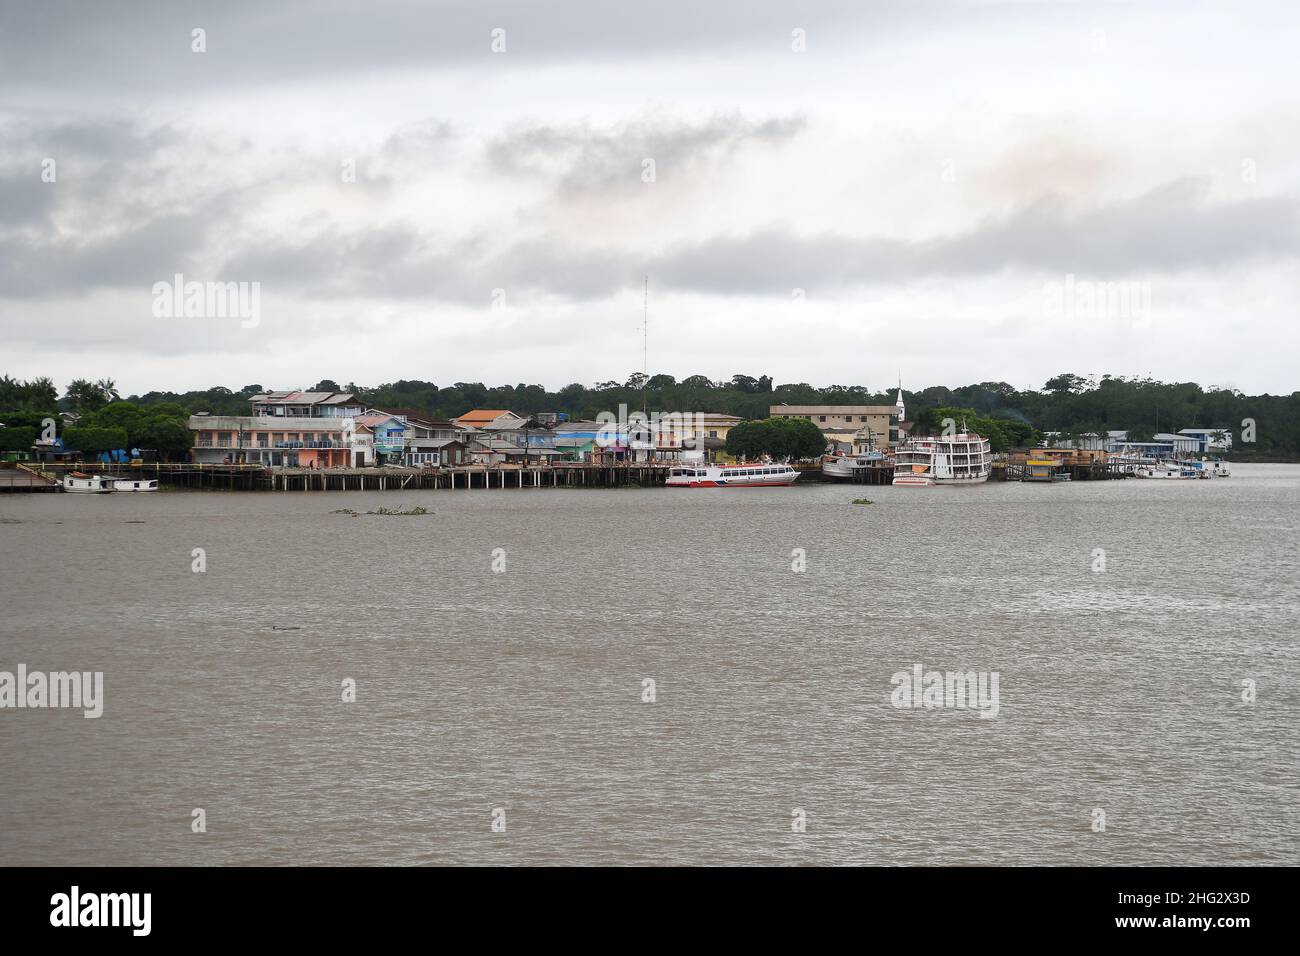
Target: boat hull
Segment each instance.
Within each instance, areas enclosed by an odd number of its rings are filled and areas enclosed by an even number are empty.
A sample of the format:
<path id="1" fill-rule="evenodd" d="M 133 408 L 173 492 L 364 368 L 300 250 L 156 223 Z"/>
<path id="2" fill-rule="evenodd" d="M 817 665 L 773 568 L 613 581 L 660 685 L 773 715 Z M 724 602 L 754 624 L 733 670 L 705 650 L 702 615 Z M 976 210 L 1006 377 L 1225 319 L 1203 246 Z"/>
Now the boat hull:
<path id="1" fill-rule="evenodd" d="M 74 476 L 70 475 L 64 477 L 60 486 L 64 492 L 83 494 L 105 494 L 114 491 L 113 480 L 97 476 Z"/>
<path id="2" fill-rule="evenodd" d="M 870 456 L 860 455 L 824 455 L 822 461 L 822 473 L 824 477 L 839 480 L 849 481 L 855 478 L 858 472 L 884 460 L 884 456 L 879 453 Z"/>
<path id="3" fill-rule="evenodd" d="M 790 466 L 766 465 L 740 466 L 710 466 L 685 467 L 672 469 L 666 482 L 666 487 L 697 488 L 777 487 L 791 485 L 800 475 Z"/>
<path id="4" fill-rule="evenodd" d="M 138 480 L 121 479 L 113 481 L 113 491 L 117 493 L 137 493 L 156 492 L 158 488 L 157 480 Z"/>

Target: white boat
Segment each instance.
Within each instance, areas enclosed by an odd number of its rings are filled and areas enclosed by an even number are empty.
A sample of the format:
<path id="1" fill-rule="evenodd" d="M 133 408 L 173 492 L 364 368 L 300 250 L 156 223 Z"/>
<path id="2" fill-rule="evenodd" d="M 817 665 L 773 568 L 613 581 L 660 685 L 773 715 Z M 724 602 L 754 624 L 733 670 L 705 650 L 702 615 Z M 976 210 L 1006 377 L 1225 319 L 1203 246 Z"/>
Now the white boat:
<path id="1" fill-rule="evenodd" d="M 114 491 L 114 479 L 98 475 L 90 476 L 77 471 L 65 476 L 61 486 L 64 491 L 76 493 L 109 493 Z"/>
<path id="2" fill-rule="evenodd" d="M 115 479 L 113 482 L 113 490 L 116 492 L 155 492 L 159 489 L 157 480 L 139 479 Z"/>
<path id="3" fill-rule="evenodd" d="M 992 457 L 990 441 L 974 433 L 962 432 L 949 437 L 920 437 L 910 438 L 897 448 L 893 485 L 898 486 L 968 485 L 986 482 L 990 474 Z"/>
<path id="4" fill-rule="evenodd" d="M 881 452 L 873 451 L 855 455 L 835 454 L 824 454 L 822 460 L 822 472 L 825 477 L 846 480 L 854 478 L 857 471 L 868 467 L 883 460 L 885 456 Z"/>
<path id="5" fill-rule="evenodd" d="M 865 426 L 849 443 L 833 442 L 822 456 L 822 473 L 824 477 L 840 480 L 853 480 L 861 470 L 869 468 L 882 462 L 886 456 L 876 448 L 875 435 Z"/>
<path id="6" fill-rule="evenodd" d="M 789 464 L 761 463 L 729 465 L 705 464 L 677 466 L 672 468 L 666 481 L 667 487 L 757 487 L 790 485 L 799 477 L 798 472 Z"/>
<path id="7" fill-rule="evenodd" d="M 1132 473 L 1136 478 L 1157 479 L 1174 479 L 1178 480 L 1195 479 L 1199 477 L 1199 469 L 1191 466 L 1190 464 L 1168 459 L 1162 459 L 1149 462 L 1137 464 Z"/>
<path id="8" fill-rule="evenodd" d="M 1200 465 L 1206 477 L 1231 477 L 1230 463 L 1225 461 L 1219 460 L 1208 461 L 1202 458 Z"/>

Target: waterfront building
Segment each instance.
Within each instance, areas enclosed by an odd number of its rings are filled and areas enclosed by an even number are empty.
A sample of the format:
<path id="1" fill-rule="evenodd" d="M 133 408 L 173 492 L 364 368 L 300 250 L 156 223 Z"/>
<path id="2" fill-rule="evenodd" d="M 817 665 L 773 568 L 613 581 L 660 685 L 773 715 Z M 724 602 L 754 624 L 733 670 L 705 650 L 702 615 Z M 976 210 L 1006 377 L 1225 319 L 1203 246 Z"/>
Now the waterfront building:
<path id="1" fill-rule="evenodd" d="M 829 443 L 846 441 L 866 429 L 874 436 L 876 448 L 884 452 L 899 443 L 904 436 L 900 432 L 901 415 L 905 413 L 900 389 L 897 403 L 893 405 L 774 405 L 769 408 L 770 418 L 805 418 L 821 428 Z"/>
<path id="2" fill-rule="evenodd" d="M 345 440 L 345 431 L 354 429 L 355 425 L 340 417 L 301 417 L 285 415 L 280 417 L 216 416 L 202 414 L 189 417 L 189 428 L 195 435 L 190 454 L 193 462 L 207 464 L 257 464 L 282 467 L 325 468 L 350 466 L 353 458 L 352 442 Z"/>
<path id="3" fill-rule="evenodd" d="M 374 444 L 374 432 L 369 426 L 362 424 L 358 420 L 354 420 L 355 424 L 351 437 L 350 447 L 352 467 L 367 467 L 377 463 L 377 459 Z M 346 440 L 347 434 L 345 430 L 344 435 Z"/>
<path id="4" fill-rule="evenodd" d="M 1232 433 L 1229 428 L 1183 428 L 1178 431 L 1179 435 L 1197 438 L 1200 443 L 1199 453 L 1214 452 L 1226 452 L 1231 450 L 1233 441 Z"/>
<path id="5" fill-rule="evenodd" d="M 470 462 L 469 444 L 464 430 L 454 422 L 429 416 L 407 418 L 406 444 L 403 463 L 409 466 L 456 466 Z"/>
<path id="6" fill-rule="evenodd" d="M 480 430 L 483 436 L 490 438 L 502 438 L 519 446 L 537 449 L 554 449 L 556 437 L 555 430 L 531 418 L 520 421 L 505 418 L 501 418 L 485 426 Z"/>
<path id="7" fill-rule="evenodd" d="M 369 456 L 354 455 L 353 464 L 360 466 L 385 464 L 400 461 L 405 453 L 407 440 L 408 428 L 407 423 L 396 416 L 384 412 L 370 411 L 355 418 L 358 435 L 363 427 L 371 433 L 369 443 L 371 452 Z M 357 451 L 365 451 L 362 446 L 366 443 L 364 439 L 357 444 Z"/>
<path id="8" fill-rule="evenodd" d="M 535 465 L 554 461 L 563 458 L 563 454 L 555 448 L 537 447 L 528 447 L 505 438 L 493 437 L 485 432 L 471 442 L 468 451 L 471 460 L 476 464 L 493 465 L 505 463 Z"/>
<path id="9" fill-rule="evenodd" d="M 1201 436 L 1176 433 L 1159 433 L 1152 436 L 1153 441 L 1171 445 L 1176 455 L 1197 455 L 1203 453 L 1205 446 Z"/>
<path id="10" fill-rule="evenodd" d="M 554 439 L 554 447 L 562 459 L 590 463 L 598 461 L 605 450 L 599 445 L 597 440 L 601 433 L 602 426 L 599 422 L 588 420 L 559 422 L 553 429 Z"/>
<path id="11" fill-rule="evenodd" d="M 716 439 L 724 445 L 729 431 L 744 420 L 738 416 L 707 412 L 696 412 L 679 415 L 661 415 L 658 444 L 661 449 L 677 452 L 686 447 L 690 450 L 703 450 L 703 439 Z"/>
<path id="12" fill-rule="evenodd" d="M 454 438 L 441 438 L 416 437 L 409 439 L 402 463 L 409 467 L 437 467 L 446 466 L 453 467 L 469 463 L 471 459 L 468 446 L 464 441 Z"/>

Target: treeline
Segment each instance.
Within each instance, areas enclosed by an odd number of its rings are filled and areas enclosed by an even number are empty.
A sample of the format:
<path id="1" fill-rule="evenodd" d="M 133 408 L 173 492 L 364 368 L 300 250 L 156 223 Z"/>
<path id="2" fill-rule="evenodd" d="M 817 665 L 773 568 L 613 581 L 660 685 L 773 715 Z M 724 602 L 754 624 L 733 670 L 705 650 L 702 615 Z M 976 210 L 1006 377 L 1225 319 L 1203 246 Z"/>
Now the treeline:
<path id="1" fill-rule="evenodd" d="M 644 376 L 638 372 L 622 383 L 610 381 L 587 385 L 573 383 L 553 392 L 538 384 L 487 386 L 482 383 L 457 383 L 445 387 L 419 380 L 403 380 L 372 387 L 326 379 L 303 387 L 307 391 L 353 391 L 366 406 L 385 408 L 416 408 L 436 417 L 453 418 L 475 408 L 502 408 L 525 414 L 558 411 L 577 419 L 594 419 L 601 411 L 616 411 L 620 403 L 639 410 L 645 400 L 650 410 L 677 411 L 707 411 L 752 419 L 765 418 L 772 404 L 894 404 L 893 393 L 874 393 L 860 386 L 834 386 L 819 388 L 803 383 L 774 386 L 770 377 L 733 376 L 729 381 L 714 381 L 700 374 L 679 380 L 670 375 Z M 130 401 L 146 405 L 158 402 L 174 403 L 194 411 L 235 415 L 248 413 L 250 396 L 269 389 L 254 383 L 236 391 L 222 387 L 184 393 L 154 392 L 129 397 Z"/>
<path id="2" fill-rule="evenodd" d="M 971 429 L 988 429 L 999 447 L 1031 444 L 1039 432 L 1054 431 L 1068 435 L 1124 429 L 1135 439 L 1187 427 L 1221 428 L 1233 435 L 1235 457 L 1300 457 L 1300 391 L 1285 395 L 1246 395 L 1233 389 L 1205 389 L 1194 383 L 1165 383 L 1150 379 L 1103 376 L 1100 381 L 1065 372 L 1048 380 L 1040 389 L 1019 390 L 1005 382 L 985 382 L 953 388 L 937 385 L 917 391 L 903 389 L 909 420 L 926 423 L 939 409 L 967 413 Z M 663 411 L 703 411 L 735 415 L 748 420 L 766 419 L 772 404 L 894 405 L 896 392 L 849 385 L 815 387 L 806 383 L 774 384 L 770 376 L 736 375 L 722 382 L 698 374 L 679 380 L 665 373 L 648 377 L 635 373 L 623 382 L 573 383 L 553 392 L 537 384 L 487 386 L 481 383 L 459 383 L 441 387 L 429 381 L 403 380 L 371 387 L 325 379 L 305 387 L 310 390 L 355 392 L 362 403 L 374 407 L 419 409 L 435 417 L 454 418 L 473 408 L 503 408 L 522 414 L 557 411 L 576 419 L 593 419 L 602 411 L 616 411 L 619 405 Z M 59 398 L 49 378 L 22 383 L 0 378 L 0 422 L 13 410 L 88 410 L 115 393 L 111 381 L 101 380 Z M 248 414 L 250 396 L 267 389 L 256 383 L 236 390 L 220 386 L 186 393 L 156 392 L 130 396 L 128 402 L 155 411 L 162 405 L 173 417 L 198 411 L 234 415 Z M 1254 422 L 1253 442 L 1243 440 L 1243 421 Z"/>
<path id="3" fill-rule="evenodd" d="M 149 449 L 166 458 L 183 458 L 191 446 L 191 434 L 188 428 L 189 410 L 179 404 L 159 402 L 147 404 L 117 400 L 116 386 L 110 379 L 102 379 L 94 383 L 79 379 L 72 382 L 64 398 L 60 400 L 52 381 L 46 377 L 22 383 L 6 376 L 0 379 L 0 452 L 27 452 L 39 439 L 60 438 L 65 449 L 78 451 L 88 458 L 116 450 Z M 64 412 L 76 412 L 75 421 L 64 420 Z"/>

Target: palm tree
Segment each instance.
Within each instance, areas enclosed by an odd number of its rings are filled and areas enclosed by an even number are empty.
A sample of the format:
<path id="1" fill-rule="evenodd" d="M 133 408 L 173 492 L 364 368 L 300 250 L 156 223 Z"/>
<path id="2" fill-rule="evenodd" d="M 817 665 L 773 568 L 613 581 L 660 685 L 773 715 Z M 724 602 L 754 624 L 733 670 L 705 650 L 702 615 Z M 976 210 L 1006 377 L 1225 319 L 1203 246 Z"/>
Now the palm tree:
<path id="1" fill-rule="evenodd" d="M 99 391 L 97 387 L 87 380 L 78 378 L 72 381 L 67 388 L 66 399 L 71 405 L 73 411 L 79 414 L 98 406 L 99 402 Z"/>
<path id="2" fill-rule="evenodd" d="M 94 384 L 99 393 L 103 404 L 108 404 L 120 400 L 120 395 L 113 380 L 107 378 L 103 378 Z"/>

